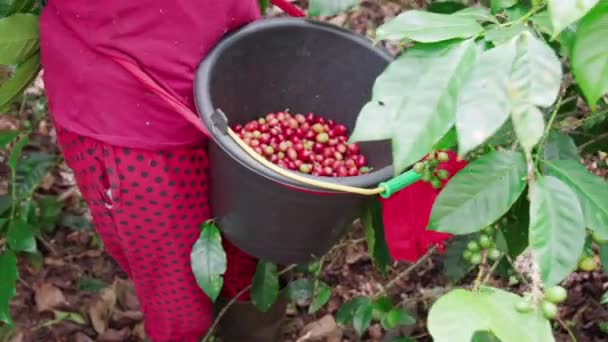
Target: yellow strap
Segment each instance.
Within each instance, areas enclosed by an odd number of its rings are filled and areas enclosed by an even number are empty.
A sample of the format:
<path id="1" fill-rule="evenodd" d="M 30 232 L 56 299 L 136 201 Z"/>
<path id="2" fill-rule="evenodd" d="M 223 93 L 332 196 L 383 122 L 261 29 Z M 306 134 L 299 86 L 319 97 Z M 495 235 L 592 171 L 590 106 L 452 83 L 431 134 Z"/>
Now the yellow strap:
<path id="1" fill-rule="evenodd" d="M 232 129 L 228 128 L 228 134 L 243 150 L 253 158 L 271 170 L 279 174 L 292 180 L 297 181 L 312 186 L 328 190 L 364 195 L 376 195 L 382 193 L 384 190 L 383 186 L 370 189 L 349 186 L 312 179 L 302 176 L 295 172 L 290 171 L 280 167 L 272 163 L 262 156 L 254 151 L 254 150 L 241 139 L 238 136 Z"/>

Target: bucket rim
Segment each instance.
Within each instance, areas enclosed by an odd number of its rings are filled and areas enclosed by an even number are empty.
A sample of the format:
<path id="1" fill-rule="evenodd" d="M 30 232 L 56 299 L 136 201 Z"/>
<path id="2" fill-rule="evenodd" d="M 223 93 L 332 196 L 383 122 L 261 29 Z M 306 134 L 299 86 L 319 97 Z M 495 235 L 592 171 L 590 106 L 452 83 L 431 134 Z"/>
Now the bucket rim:
<path id="1" fill-rule="evenodd" d="M 246 153 L 226 134 L 220 132 L 213 122 L 213 114 L 222 109 L 213 107 L 210 93 L 211 69 L 216 63 L 225 49 L 229 48 L 240 39 L 251 34 L 274 29 L 300 27 L 332 32 L 369 49 L 380 57 L 386 60 L 388 65 L 394 58 L 384 49 L 373 46 L 373 41 L 368 38 L 338 26 L 305 18 L 280 17 L 255 21 L 225 36 L 208 54 L 200 63 L 195 73 L 194 86 L 194 100 L 197 112 L 210 133 L 214 141 L 224 153 L 244 167 L 258 175 L 281 184 L 297 188 L 319 192 L 336 193 L 336 191 L 327 190 L 301 183 L 276 173 L 262 165 Z M 348 186 L 367 188 L 373 187 L 393 177 L 394 173 L 392 163 L 366 174 L 357 176 L 335 178 L 300 174 L 305 177 Z"/>

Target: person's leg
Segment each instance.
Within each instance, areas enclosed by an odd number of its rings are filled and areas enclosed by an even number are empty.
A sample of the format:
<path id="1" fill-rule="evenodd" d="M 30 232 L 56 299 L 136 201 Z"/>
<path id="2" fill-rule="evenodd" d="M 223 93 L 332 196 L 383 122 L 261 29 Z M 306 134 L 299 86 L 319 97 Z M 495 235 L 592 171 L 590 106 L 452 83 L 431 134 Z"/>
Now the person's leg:
<path id="1" fill-rule="evenodd" d="M 60 130 L 59 138 L 69 166 L 73 168 L 80 188 L 93 214 L 98 231 L 109 253 L 132 278 L 144 313 L 147 334 L 153 342 L 176 341 L 197 341 L 209 326 L 212 320 L 212 305 L 197 285 L 190 269 L 190 249 L 198 237 L 200 224 L 210 216 L 207 198 L 207 161 L 205 148 L 187 148 L 158 152 L 119 148 L 101 143 Z M 225 241 L 228 260 L 223 296 L 232 297 L 250 283 L 255 269 L 256 261 Z"/>
<path id="2" fill-rule="evenodd" d="M 57 139 L 66 162 L 73 172 L 80 191 L 91 212 L 95 227 L 103 242 L 106 251 L 130 277 L 131 273 L 125 254 L 122 249 L 110 210 L 104 205 L 107 195 L 103 193 L 108 189 L 110 180 L 104 169 L 100 151 L 101 144 L 57 127 Z"/>

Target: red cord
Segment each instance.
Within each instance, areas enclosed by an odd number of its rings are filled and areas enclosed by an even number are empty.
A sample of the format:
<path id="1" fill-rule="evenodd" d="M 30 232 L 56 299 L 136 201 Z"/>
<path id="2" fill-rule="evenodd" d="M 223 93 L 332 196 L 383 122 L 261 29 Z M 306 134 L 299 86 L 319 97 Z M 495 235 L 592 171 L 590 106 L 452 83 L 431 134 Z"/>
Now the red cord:
<path id="1" fill-rule="evenodd" d="M 162 99 L 178 113 L 197 128 L 201 132 L 208 137 L 211 136 L 207 129 L 200 119 L 197 114 L 192 111 L 189 107 L 165 90 L 153 79 L 144 72 L 138 64 L 123 58 L 112 56 L 108 56 L 111 58 L 129 72 L 143 84 L 143 85 L 156 94 Z"/>
<path id="2" fill-rule="evenodd" d="M 291 16 L 296 17 L 304 17 L 306 16 L 305 12 L 296 6 L 295 6 L 286 0 L 270 0 L 271 3 L 278 7 L 286 13 Z"/>

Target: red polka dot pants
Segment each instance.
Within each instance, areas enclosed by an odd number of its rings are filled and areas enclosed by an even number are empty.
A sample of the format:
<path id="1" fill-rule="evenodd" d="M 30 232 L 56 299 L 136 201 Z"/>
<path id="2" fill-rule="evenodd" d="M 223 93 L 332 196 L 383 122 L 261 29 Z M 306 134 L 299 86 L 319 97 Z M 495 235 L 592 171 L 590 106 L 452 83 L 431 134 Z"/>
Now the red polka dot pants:
<path id="1" fill-rule="evenodd" d="M 198 341 L 211 324 L 213 316 L 212 304 L 196 283 L 190 267 L 190 251 L 198 237 L 200 224 L 211 217 L 207 196 L 208 184 L 208 161 L 205 146 L 180 148 L 160 151 L 137 150 L 113 146 L 58 128 L 58 139 L 68 165 L 74 172 L 79 188 L 92 213 L 94 223 L 107 251 L 133 280 L 145 319 L 146 334 L 154 342 L 178 341 L 183 342 Z M 257 261 L 223 240 L 228 260 L 228 268 L 224 278 L 223 297 L 231 298 L 251 282 Z M 249 299 L 248 294 L 242 299 Z"/>

